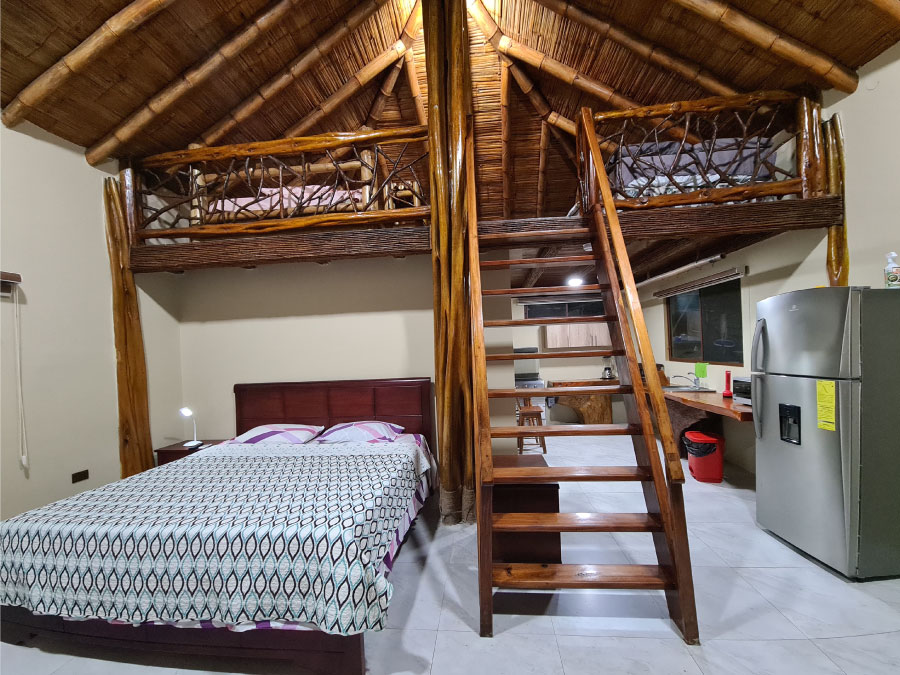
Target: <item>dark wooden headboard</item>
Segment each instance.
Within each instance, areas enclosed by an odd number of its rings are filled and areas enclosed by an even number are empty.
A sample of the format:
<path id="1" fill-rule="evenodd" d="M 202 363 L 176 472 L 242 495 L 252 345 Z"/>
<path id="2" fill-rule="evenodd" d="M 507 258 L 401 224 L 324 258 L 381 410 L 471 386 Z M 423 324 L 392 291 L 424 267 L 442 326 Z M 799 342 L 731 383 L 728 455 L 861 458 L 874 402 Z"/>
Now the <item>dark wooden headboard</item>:
<path id="1" fill-rule="evenodd" d="M 420 433 L 425 436 L 434 453 L 435 449 L 432 385 L 430 378 L 386 379 L 269 383 L 238 384 L 234 386 L 236 418 L 236 433 L 240 434 L 261 424 L 284 423 L 306 423 L 327 427 L 344 422 L 364 420 L 373 420 L 396 423 L 404 427 L 407 433 Z"/>

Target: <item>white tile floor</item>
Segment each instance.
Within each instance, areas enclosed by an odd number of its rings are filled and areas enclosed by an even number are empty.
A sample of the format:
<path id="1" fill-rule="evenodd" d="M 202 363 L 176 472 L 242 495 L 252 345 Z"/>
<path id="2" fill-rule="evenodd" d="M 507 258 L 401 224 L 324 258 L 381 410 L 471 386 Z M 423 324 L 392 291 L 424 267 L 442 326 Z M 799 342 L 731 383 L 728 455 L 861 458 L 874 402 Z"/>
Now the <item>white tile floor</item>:
<path id="1" fill-rule="evenodd" d="M 492 675 L 670 675 L 898 675 L 900 671 L 900 579 L 854 584 L 828 572 L 757 527 L 754 522 L 755 502 L 752 478 L 729 466 L 725 484 L 698 484 L 688 477 L 685 492 L 702 646 L 686 647 L 670 622 L 660 593 L 633 591 L 566 591 L 551 595 L 529 592 L 499 592 L 496 597 L 495 638 L 482 640 L 477 634 L 478 603 L 475 570 L 475 531 L 473 526 L 438 526 L 433 502 L 419 518 L 401 552 L 391 578 L 395 588 L 387 630 L 365 636 L 368 667 L 371 674 Z M 87 651 L 76 646 L 33 641 L 29 646 L 1 645 L 0 666 L 3 675 L 144 675 L 216 673 L 298 673 L 285 663 L 244 664 L 232 660 L 148 655 L 137 652 Z M 648 563 L 656 561 L 648 534 L 563 535 L 563 562 Z M 632 484 L 573 484 L 561 486 L 562 509 L 572 511 L 642 511 L 644 503 Z M 631 460 L 628 439 L 550 439 L 548 461 L 559 464 L 620 463 Z"/>

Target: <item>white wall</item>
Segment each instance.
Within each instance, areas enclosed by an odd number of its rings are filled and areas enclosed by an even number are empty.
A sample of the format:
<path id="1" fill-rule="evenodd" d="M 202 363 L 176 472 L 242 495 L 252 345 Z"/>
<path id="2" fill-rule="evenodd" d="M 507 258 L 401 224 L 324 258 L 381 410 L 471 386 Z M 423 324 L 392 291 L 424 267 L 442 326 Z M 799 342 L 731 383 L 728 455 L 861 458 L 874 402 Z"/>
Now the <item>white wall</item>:
<path id="1" fill-rule="evenodd" d="M 234 434 L 233 385 L 237 383 L 419 376 L 434 377 L 431 260 L 427 255 L 401 259 L 384 258 L 330 263 L 325 266 L 307 263 L 266 266 L 251 270 L 225 269 L 188 272 L 178 279 L 181 363 L 183 402 L 196 411 L 199 435 L 209 438 L 227 438 Z M 162 415 L 174 417 L 180 402 L 173 401 Z"/>
<path id="2" fill-rule="evenodd" d="M 900 216 L 895 202 L 900 186 L 900 139 L 894 132 L 900 101 L 900 44 L 860 70 L 859 88 L 852 96 L 827 92 L 825 99 L 824 118 L 838 112 L 843 123 L 847 167 L 846 204 L 850 253 L 849 284 L 882 287 L 886 252 L 900 249 Z M 665 364 L 667 375 L 683 374 L 693 369 L 691 364 L 667 361 L 666 350 L 664 301 L 651 297 L 654 291 L 734 267 L 749 266 L 749 275 L 741 280 L 745 367 L 709 366 L 708 384 L 720 391 L 724 386 L 724 370 L 731 369 L 735 375 L 749 373 L 749 356 L 757 302 L 775 294 L 829 284 L 826 273 L 826 233 L 814 230 L 783 234 L 728 256 L 722 261 L 641 288 L 641 297 L 657 361 Z M 754 470 L 754 437 L 751 424 L 725 420 L 727 452 L 730 460 L 750 470 Z"/>
<path id="3" fill-rule="evenodd" d="M 14 360 L 13 303 L 5 297 L 0 304 L 2 337 L 0 405 L 0 470 L 2 474 L 2 514 L 4 518 L 119 478 L 116 383 L 109 264 L 106 250 L 102 201 L 102 179 L 107 174 L 86 164 L 82 150 L 27 124 L 15 131 L 0 127 L 0 264 L 3 270 L 21 273 L 21 325 L 24 395 L 31 469 L 25 471 L 18 463 L 19 442 Z M 73 485 L 70 474 L 88 468 L 91 478 Z"/>

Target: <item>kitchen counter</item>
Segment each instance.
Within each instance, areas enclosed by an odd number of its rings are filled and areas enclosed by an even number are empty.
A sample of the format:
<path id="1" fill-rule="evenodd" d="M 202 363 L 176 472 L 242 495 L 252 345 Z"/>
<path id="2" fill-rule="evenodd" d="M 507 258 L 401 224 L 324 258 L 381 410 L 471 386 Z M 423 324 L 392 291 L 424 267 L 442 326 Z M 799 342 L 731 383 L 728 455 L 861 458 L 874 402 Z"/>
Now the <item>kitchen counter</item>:
<path id="1" fill-rule="evenodd" d="M 665 398 L 683 405 L 737 420 L 742 422 L 747 421 L 752 421 L 752 406 L 734 403 L 732 399 L 723 398 L 720 392 L 679 392 L 671 391 L 663 393 Z"/>

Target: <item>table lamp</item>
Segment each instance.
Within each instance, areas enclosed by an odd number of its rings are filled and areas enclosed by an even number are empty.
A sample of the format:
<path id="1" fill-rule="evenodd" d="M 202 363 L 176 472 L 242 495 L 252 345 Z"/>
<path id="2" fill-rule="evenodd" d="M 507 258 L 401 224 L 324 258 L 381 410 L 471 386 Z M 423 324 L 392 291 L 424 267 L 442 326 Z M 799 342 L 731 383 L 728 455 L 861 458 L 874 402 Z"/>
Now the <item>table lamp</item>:
<path id="1" fill-rule="evenodd" d="M 199 447 L 203 442 L 197 439 L 197 431 L 196 420 L 192 410 L 187 407 L 182 407 L 179 412 L 183 416 L 187 418 L 191 418 L 193 423 L 193 440 L 184 443 L 184 447 L 193 448 Z"/>

